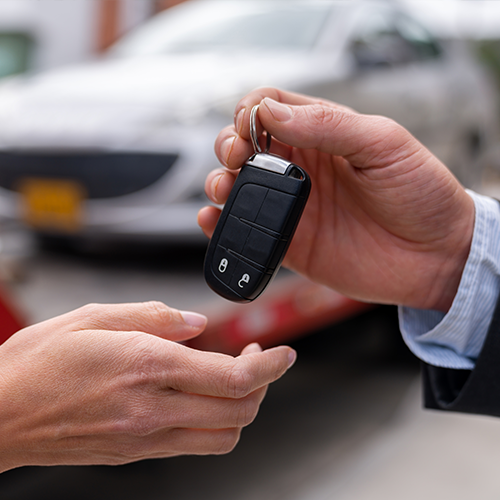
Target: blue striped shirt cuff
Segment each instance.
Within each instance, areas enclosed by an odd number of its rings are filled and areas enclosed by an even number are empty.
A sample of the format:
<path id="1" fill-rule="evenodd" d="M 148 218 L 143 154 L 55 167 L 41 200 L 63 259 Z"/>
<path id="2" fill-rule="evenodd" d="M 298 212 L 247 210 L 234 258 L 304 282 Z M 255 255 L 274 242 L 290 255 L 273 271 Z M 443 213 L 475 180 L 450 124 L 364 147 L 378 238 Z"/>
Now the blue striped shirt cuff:
<path id="1" fill-rule="evenodd" d="M 450 309 L 447 314 L 431 310 L 421 310 L 402 306 L 398 308 L 400 328 L 405 342 L 414 354 L 429 364 L 436 366 L 455 369 L 473 369 L 484 342 L 497 300 L 500 286 L 500 206 L 497 201 L 468 190 L 475 204 L 475 222 L 473 238 L 469 255 L 456 296 Z"/>

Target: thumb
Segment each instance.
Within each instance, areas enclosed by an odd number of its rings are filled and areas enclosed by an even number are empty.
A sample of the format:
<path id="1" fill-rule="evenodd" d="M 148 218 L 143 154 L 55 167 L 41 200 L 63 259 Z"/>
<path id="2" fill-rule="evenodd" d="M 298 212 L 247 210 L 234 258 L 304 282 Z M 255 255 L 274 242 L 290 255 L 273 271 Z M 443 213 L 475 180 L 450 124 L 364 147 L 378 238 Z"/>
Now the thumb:
<path id="1" fill-rule="evenodd" d="M 403 127 L 387 117 L 360 114 L 344 107 L 317 103 L 305 105 L 290 105 L 281 103 L 267 97 L 261 101 L 259 108 L 259 118 L 264 128 L 278 140 L 290 146 L 305 149 L 315 149 L 321 152 L 346 158 L 352 165 L 360 168 L 385 166 L 391 163 L 391 158 L 400 157 L 402 152 L 407 155 L 422 149 L 422 145 Z"/>
<path id="2" fill-rule="evenodd" d="M 207 317 L 201 314 L 189 311 L 178 311 L 174 309 L 172 311 L 173 316 L 177 316 L 176 313 L 181 317 L 179 318 L 176 317 L 170 328 L 166 329 L 164 334 L 159 336 L 163 338 L 174 341 L 181 341 L 190 339 L 196 337 L 205 329 L 207 322 Z"/>

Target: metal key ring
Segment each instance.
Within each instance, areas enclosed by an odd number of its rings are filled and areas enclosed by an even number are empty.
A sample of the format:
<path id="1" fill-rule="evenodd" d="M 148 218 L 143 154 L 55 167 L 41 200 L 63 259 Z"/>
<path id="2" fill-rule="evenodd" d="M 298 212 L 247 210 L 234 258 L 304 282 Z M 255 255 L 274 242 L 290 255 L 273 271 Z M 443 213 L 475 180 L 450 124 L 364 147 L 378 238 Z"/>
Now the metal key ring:
<path id="1" fill-rule="evenodd" d="M 256 116 L 259 105 L 255 105 L 251 110 L 250 119 L 250 135 L 252 143 L 255 153 L 261 153 L 263 152 L 258 141 L 256 126 Z M 270 148 L 272 137 L 270 133 L 266 131 L 266 147 L 264 153 L 268 153 Z"/>

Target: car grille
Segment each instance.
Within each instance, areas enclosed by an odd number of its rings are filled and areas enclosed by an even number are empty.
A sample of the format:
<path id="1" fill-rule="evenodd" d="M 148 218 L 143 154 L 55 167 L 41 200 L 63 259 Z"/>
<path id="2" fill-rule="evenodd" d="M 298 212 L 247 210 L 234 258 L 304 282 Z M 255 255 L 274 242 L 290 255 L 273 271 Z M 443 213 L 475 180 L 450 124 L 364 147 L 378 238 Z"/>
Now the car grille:
<path id="1" fill-rule="evenodd" d="M 22 181 L 27 178 L 60 179 L 77 181 L 85 188 L 88 199 L 106 198 L 122 196 L 136 192 L 153 184 L 168 172 L 177 159 L 179 155 L 167 154 L 127 153 L 49 153 L 0 152 L 0 187 L 14 191 L 18 189 Z"/>

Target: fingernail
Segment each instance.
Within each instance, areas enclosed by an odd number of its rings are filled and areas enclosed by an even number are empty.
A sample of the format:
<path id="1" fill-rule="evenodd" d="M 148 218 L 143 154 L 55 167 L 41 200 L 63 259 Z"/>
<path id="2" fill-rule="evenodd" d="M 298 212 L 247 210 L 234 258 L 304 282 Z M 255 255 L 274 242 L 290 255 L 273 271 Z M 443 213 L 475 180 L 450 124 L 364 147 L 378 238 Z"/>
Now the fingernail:
<path id="1" fill-rule="evenodd" d="M 218 174 L 212 181 L 211 186 L 211 190 L 212 194 L 216 201 L 218 198 L 217 194 L 219 182 L 220 182 L 224 174 Z"/>
<path id="2" fill-rule="evenodd" d="M 228 164 L 229 157 L 231 153 L 233 145 L 235 141 L 236 137 L 232 136 L 223 141 L 221 145 L 220 150 L 222 161 L 225 166 L 229 165 Z"/>
<path id="3" fill-rule="evenodd" d="M 297 358 L 297 354 L 295 350 L 291 349 L 289 353 L 288 358 L 289 363 L 288 368 L 291 368 L 295 362 Z"/>
<path id="4" fill-rule="evenodd" d="M 243 117 L 245 113 L 246 108 L 242 108 L 238 113 L 235 119 L 235 124 L 237 132 L 241 135 L 241 131 L 243 126 Z"/>
<path id="5" fill-rule="evenodd" d="M 291 119 L 292 115 L 292 109 L 288 106 L 280 103 L 269 98 L 265 98 L 262 102 L 264 103 L 274 117 L 276 121 L 282 122 L 286 122 Z"/>
<path id="6" fill-rule="evenodd" d="M 199 328 L 205 326 L 207 322 L 207 317 L 201 314 L 196 313 L 189 311 L 179 311 L 184 321 L 187 325 L 192 327 Z"/>

